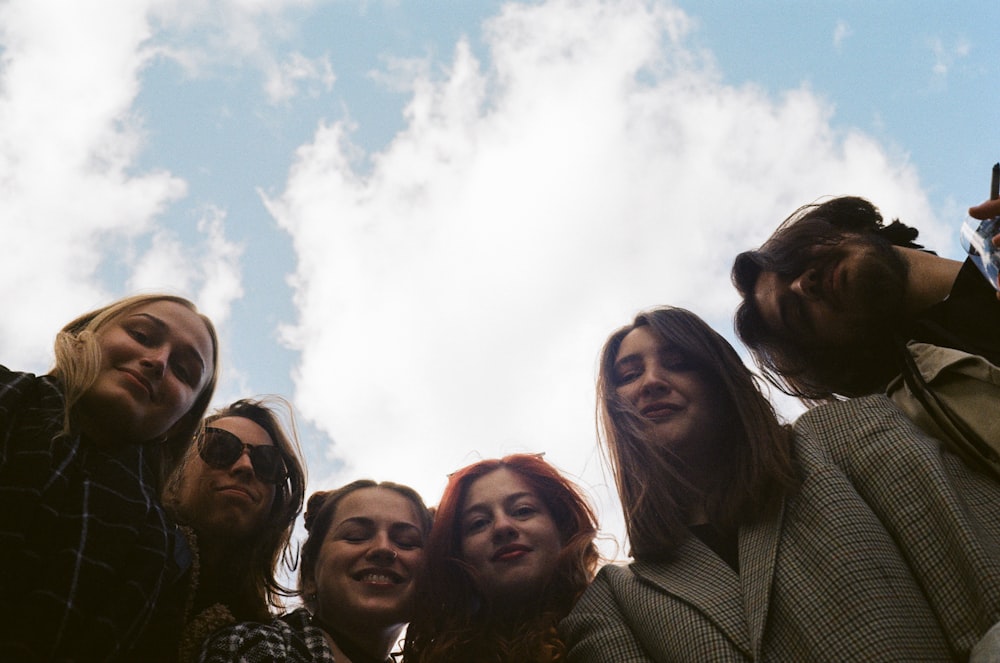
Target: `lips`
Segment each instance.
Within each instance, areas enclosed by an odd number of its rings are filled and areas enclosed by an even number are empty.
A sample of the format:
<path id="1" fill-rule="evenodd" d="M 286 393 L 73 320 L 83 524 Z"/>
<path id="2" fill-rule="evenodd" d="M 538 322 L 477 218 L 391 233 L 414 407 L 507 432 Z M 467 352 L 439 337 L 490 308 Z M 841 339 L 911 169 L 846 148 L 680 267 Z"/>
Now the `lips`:
<path id="1" fill-rule="evenodd" d="M 510 544 L 497 549 L 490 559 L 494 562 L 506 562 L 518 560 L 527 554 L 531 552 L 531 548 L 521 544 Z"/>
<path id="2" fill-rule="evenodd" d="M 240 493 L 244 495 L 253 502 L 257 501 L 256 497 L 247 487 L 240 485 L 233 484 L 217 487 L 218 492 L 230 492 Z"/>
<path id="3" fill-rule="evenodd" d="M 142 374 L 132 369 L 126 368 L 121 368 L 120 370 L 144 388 L 151 402 L 154 399 L 154 393 L 152 385 Z"/>
<path id="4" fill-rule="evenodd" d="M 679 405 L 665 402 L 654 402 L 643 407 L 639 412 L 646 418 L 654 419 L 668 417 L 672 415 L 681 409 Z"/>
<path id="5" fill-rule="evenodd" d="M 389 569 L 381 568 L 370 568 L 354 573 L 352 577 L 355 581 L 373 585 L 397 585 L 402 583 L 406 580 L 401 575 Z"/>

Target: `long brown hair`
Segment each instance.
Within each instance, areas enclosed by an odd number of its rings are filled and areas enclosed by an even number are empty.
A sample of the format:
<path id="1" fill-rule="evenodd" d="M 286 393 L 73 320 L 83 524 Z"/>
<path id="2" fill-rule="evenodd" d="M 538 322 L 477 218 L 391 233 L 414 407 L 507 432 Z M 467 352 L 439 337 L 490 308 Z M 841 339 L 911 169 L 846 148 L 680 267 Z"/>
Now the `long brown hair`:
<path id="1" fill-rule="evenodd" d="M 215 411 L 204 419 L 203 426 L 226 417 L 244 418 L 257 424 L 265 431 L 279 451 L 287 473 L 285 480 L 277 486 L 271 508 L 259 531 L 254 534 L 249 545 L 241 546 L 241 554 L 233 556 L 233 565 L 228 576 L 227 605 L 237 618 L 263 621 L 271 618 L 271 611 L 280 612 L 284 607 L 283 597 L 296 595 L 295 589 L 284 587 L 277 579 L 278 566 L 283 561 L 288 569 L 294 568 L 296 555 L 290 543 L 294 523 L 303 506 L 306 478 L 306 473 L 291 407 L 282 397 L 266 396 L 258 399 L 241 399 Z M 192 442 L 185 457 L 168 481 L 164 494 L 164 504 L 181 524 L 186 523 L 189 517 L 179 499 L 185 468 L 197 453 L 197 444 Z M 277 413 L 280 409 L 287 418 L 287 430 Z"/>
<path id="2" fill-rule="evenodd" d="M 755 297 L 757 281 L 763 272 L 772 272 L 782 279 L 794 279 L 816 263 L 820 255 L 841 244 L 851 235 L 863 236 L 868 244 L 878 251 L 882 261 L 905 274 L 906 263 L 892 247 L 924 249 L 915 242 L 919 232 L 896 219 L 886 226 L 880 212 L 872 203 L 862 198 L 845 196 L 817 204 L 804 205 L 791 214 L 760 248 L 743 252 L 736 256 L 731 272 L 732 283 L 742 297 L 734 316 L 735 333 L 751 353 L 763 376 L 782 391 L 812 405 L 843 396 L 857 396 L 882 391 L 889 380 L 900 372 L 898 346 L 891 329 L 880 329 L 857 341 L 837 346 L 819 347 L 798 336 L 779 332 L 766 323 Z"/>
<path id="3" fill-rule="evenodd" d="M 638 314 L 632 323 L 612 333 L 601 352 L 597 392 L 598 435 L 606 448 L 623 508 L 632 555 L 637 559 L 667 560 L 687 536 L 686 514 L 696 501 L 704 504 L 711 524 L 732 530 L 743 522 L 757 518 L 775 507 L 793 483 L 790 431 L 779 422 L 770 403 L 759 390 L 757 380 L 728 342 L 694 314 L 681 308 L 661 307 Z M 718 440 L 714 452 L 713 476 L 707 485 L 693 486 L 685 472 L 684 459 L 662 452 L 635 407 L 618 396 L 614 364 L 624 337 L 639 326 L 649 330 L 659 341 L 681 355 L 717 393 L 718 416 L 726 438 Z"/>
<path id="4" fill-rule="evenodd" d="M 477 663 L 485 661 L 511 663 L 546 663 L 564 660 L 564 646 L 556 630 L 557 622 L 566 615 L 593 577 L 600 556 L 594 543 L 597 529 L 595 517 L 579 489 L 551 465 L 534 454 L 515 454 L 499 459 L 479 461 L 452 474 L 437 509 L 427 549 L 427 566 L 423 580 L 418 585 L 418 600 L 422 608 L 408 627 L 404 658 L 410 663 Z M 480 588 L 474 573 L 461 554 L 461 517 L 468 491 L 473 481 L 500 468 L 510 469 L 522 477 L 548 508 L 561 534 L 563 545 L 554 574 L 540 595 L 541 599 L 518 615 L 519 623 L 511 624 L 499 618 L 489 599 Z"/>

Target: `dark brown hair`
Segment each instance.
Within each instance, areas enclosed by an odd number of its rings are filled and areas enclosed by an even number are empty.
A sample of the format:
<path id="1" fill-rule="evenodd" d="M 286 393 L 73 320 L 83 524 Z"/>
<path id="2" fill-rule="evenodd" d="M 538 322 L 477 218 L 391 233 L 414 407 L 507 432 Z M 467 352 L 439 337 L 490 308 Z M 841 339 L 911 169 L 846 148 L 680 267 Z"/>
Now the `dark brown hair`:
<path id="1" fill-rule="evenodd" d="M 643 560 L 667 560 L 688 535 L 686 514 L 695 502 L 705 503 L 710 523 L 722 528 L 733 528 L 771 512 L 793 485 L 790 430 L 779 422 L 770 403 L 759 390 L 755 378 L 729 343 L 697 316 L 683 308 L 663 307 L 640 313 L 631 324 L 613 332 L 602 349 L 597 387 L 598 433 L 607 451 L 623 508 L 633 557 Z M 664 453 L 654 440 L 648 426 L 632 404 L 618 396 L 614 365 L 624 336 L 638 327 L 646 328 L 661 343 L 680 355 L 715 390 L 721 427 L 728 433 L 716 443 L 713 456 L 713 477 L 707 486 L 693 486 L 687 477 L 683 458 Z"/>
<path id="2" fill-rule="evenodd" d="M 840 197 L 822 203 L 803 206 L 793 212 L 759 249 L 740 253 L 734 261 L 730 279 L 742 298 L 733 319 L 738 338 L 747 346 L 765 378 L 784 392 L 812 404 L 841 396 L 856 396 L 880 391 L 892 376 L 898 373 L 896 343 L 891 333 L 870 335 L 862 341 L 835 347 L 820 348 L 807 345 L 800 339 L 780 334 L 765 323 L 754 296 L 757 281 L 762 271 L 773 272 L 780 278 L 794 279 L 810 268 L 821 248 L 840 245 L 848 234 L 864 235 L 872 245 L 879 245 L 887 258 L 895 257 L 889 246 L 922 249 L 915 241 L 918 231 L 895 220 L 886 227 L 877 208 L 864 198 Z"/>
<path id="3" fill-rule="evenodd" d="M 418 493 L 413 489 L 404 485 L 386 481 L 378 482 L 368 479 L 359 479 L 334 490 L 314 492 L 309 498 L 304 519 L 308 535 L 302 546 L 299 580 L 299 593 L 308 609 L 315 610 L 315 598 L 303 595 L 306 581 L 313 576 L 321 548 L 333 522 L 339 502 L 348 495 L 358 490 L 368 488 L 377 488 L 395 491 L 411 502 L 415 507 L 420 519 L 421 534 L 426 537 L 431 530 L 432 514 Z"/>

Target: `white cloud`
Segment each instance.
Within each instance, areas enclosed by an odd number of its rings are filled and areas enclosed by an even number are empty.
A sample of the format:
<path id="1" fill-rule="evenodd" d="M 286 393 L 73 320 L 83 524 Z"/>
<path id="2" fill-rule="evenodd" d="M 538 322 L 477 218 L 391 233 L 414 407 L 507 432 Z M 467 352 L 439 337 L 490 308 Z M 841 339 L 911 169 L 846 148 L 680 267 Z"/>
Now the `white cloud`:
<path id="1" fill-rule="evenodd" d="M 931 70 L 934 77 L 940 79 L 946 78 L 956 62 L 968 56 L 971 50 L 971 46 L 967 40 L 959 38 L 951 45 L 946 44 L 939 36 L 929 39 L 928 45 L 934 59 Z"/>
<path id="2" fill-rule="evenodd" d="M 844 40 L 853 35 L 853 31 L 850 26 L 846 21 L 841 19 L 837 21 L 834 29 L 833 38 L 833 44 L 835 48 L 839 50 Z"/>
<path id="3" fill-rule="evenodd" d="M 231 301 L 240 294 L 238 270 L 218 223 L 206 222 L 203 245 L 183 245 L 177 235 L 157 222 L 165 209 L 186 194 L 187 183 L 167 171 L 136 168 L 144 142 L 144 126 L 132 110 L 148 54 L 144 45 L 152 34 L 148 16 L 155 3 L 126 0 L 104 3 L 102 12 L 72 0 L 13 0 L 0 5 L 0 43 L 4 47 L 0 70 L 0 170 L 4 194 L 0 199 L 0 213 L 5 245 L 11 248 L 0 262 L 0 299 L 18 304 L 0 323 L 0 357 L 14 369 L 45 371 L 51 362 L 51 342 L 60 326 L 75 316 L 132 291 L 166 290 L 194 298 L 224 322 Z M 201 251 L 210 260 L 196 261 L 193 256 Z"/>
<path id="4" fill-rule="evenodd" d="M 267 95 L 287 94 L 287 87 L 294 79 L 288 77 L 295 72 L 282 70 L 296 65 L 295 57 L 283 63 L 279 61 L 280 45 L 296 39 L 298 25 L 289 15 L 291 10 L 303 10 L 319 4 L 323 0 L 224 0 L 209 2 L 190 0 L 149 0 L 152 6 L 151 16 L 157 28 L 154 38 L 147 46 L 147 57 L 164 57 L 176 62 L 192 78 L 213 76 L 220 68 L 253 66 L 264 75 L 264 90 Z M 298 54 L 310 66 L 317 67 L 316 78 L 324 83 L 323 59 L 307 60 Z"/>
<path id="5" fill-rule="evenodd" d="M 330 91 L 335 81 L 333 69 L 328 57 L 324 57 L 311 59 L 297 52 L 292 52 L 282 63 L 272 63 L 268 65 L 266 73 L 265 92 L 271 104 L 284 103 L 299 93 L 303 85 L 307 88 L 306 93 L 311 96 L 315 96 L 321 91 Z"/>
<path id="6" fill-rule="evenodd" d="M 831 108 L 807 89 L 788 90 L 779 100 L 752 86 L 727 87 L 707 59 L 685 47 L 689 18 L 670 6 L 628 1 L 555 1 L 530 5 L 508 4 L 484 27 L 490 60 L 480 63 L 461 42 L 447 71 L 419 62 L 385 75 L 398 83 L 401 71 L 413 75 L 405 129 L 380 153 L 368 155 L 352 143 L 349 125 L 325 123 L 299 151 L 284 192 L 266 201 L 274 217 L 293 237 L 299 261 L 294 283 L 300 319 L 285 337 L 301 353 L 295 399 L 303 414 L 332 436 L 346 467 L 323 479 L 334 483 L 363 475 L 410 482 L 433 502 L 448 472 L 472 460 L 521 450 L 538 451 L 595 491 L 606 530 L 621 535 L 621 518 L 595 448 L 593 386 L 597 353 L 606 336 L 641 308 L 668 303 L 692 308 L 729 336 L 736 297 L 727 278 L 734 253 L 756 245 L 796 206 L 825 195 L 858 194 L 899 206 L 923 228 L 928 204 L 909 165 L 860 132 L 839 133 L 830 127 Z"/>
<path id="7" fill-rule="evenodd" d="M 49 347 L 57 329 L 74 316 L 111 298 L 95 277 L 108 247 L 150 231 L 152 219 L 168 204 L 184 194 L 185 183 L 165 172 L 131 173 L 131 168 L 142 140 L 142 125 L 130 112 L 143 62 L 138 52 L 149 31 L 143 16 L 146 4 L 129 0 L 109 4 L 106 11 L 96 12 L 85 3 L 26 0 L 15 0 L 0 5 L 0 41 L 4 48 L 0 80 L 0 160 L 4 194 L 0 201 L 5 246 L 14 247 L 0 263 L 0 299 L 19 303 L 17 312 L 0 323 L 0 351 L 4 357 L 16 358 L 18 368 L 45 369 L 51 357 Z"/>

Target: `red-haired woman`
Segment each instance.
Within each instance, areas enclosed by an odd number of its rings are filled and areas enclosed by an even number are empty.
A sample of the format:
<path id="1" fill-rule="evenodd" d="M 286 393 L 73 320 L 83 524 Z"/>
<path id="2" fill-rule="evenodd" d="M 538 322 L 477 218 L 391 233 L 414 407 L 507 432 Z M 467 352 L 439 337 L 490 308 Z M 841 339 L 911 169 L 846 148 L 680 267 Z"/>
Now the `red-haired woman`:
<path id="1" fill-rule="evenodd" d="M 555 628 L 592 579 L 599 556 L 594 542 L 596 527 L 594 515 L 577 487 L 537 455 L 520 454 L 475 463 L 452 474 L 438 508 L 427 548 L 427 568 L 418 590 L 419 611 L 409 626 L 404 653 L 406 663 L 483 662 L 540 663 L 564 660 L 564 647 Z"/>

